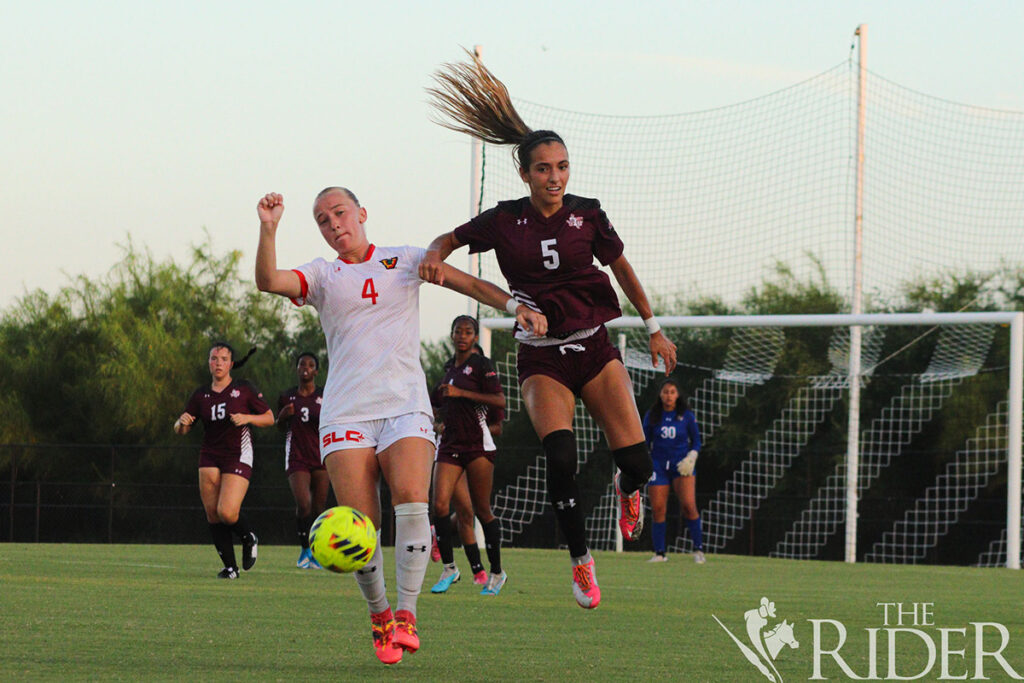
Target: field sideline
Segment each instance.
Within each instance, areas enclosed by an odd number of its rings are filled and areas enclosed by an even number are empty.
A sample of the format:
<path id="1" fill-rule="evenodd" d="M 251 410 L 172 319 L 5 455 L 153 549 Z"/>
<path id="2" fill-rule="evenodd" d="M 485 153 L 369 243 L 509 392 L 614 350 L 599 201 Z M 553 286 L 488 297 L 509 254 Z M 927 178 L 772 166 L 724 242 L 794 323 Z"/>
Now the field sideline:
<path id="1" fill-rule="evenodd" d="M 713 618 L 714 613 L 740 640 L 745 640 L 744 614 L 766 596 L 776 604 L 776 619 L 792 622 L 799 648 L 781 650 L 774 662 L 783 680 L 807 680 L 812 674 L 812 618 L 841 621 L 850 634 L 841 656 L 859 676 L 868 672 L 867 628 L 884 627 L 881 602 L 934 603 L 922 629 L 939 645 L 938 627 L 969 629 L 951 648 L 966 649 L 966 656 L 950 658 L 951 675 L 974 674 L 973 621 L 1003 624 L 1011 639 L 1002 654 L 1018 672 L 1024 672 L 1024 576 L 1004 569 L 862 565 L 711 555 L 706 565 L 696 566 L 688 556 L 673 555 L 667 564 L 646 564 L 648 553 L 595 554 L 603 604 L 595 611 L 578 609 L 570 593 L 566 552 L 505 548 L 505 567 L 511 578 L 499 597 L 482 597 L 468 576 L 442 596 L 428 593 L 441 568 L 431 563 L 419 608 L 422 649 L 391 669 L 379 664 L 372 653 L 365 605 L 351 577 L 294 568 L 295 548 L 261 546 L 257 567 L 234 582 L 214 579 L 219 564 L 211 546 L 2 544 L 0 554 L 0 680 L 362 680 L 366 679 L 492 681 L 519 679 L 549 681 L 602 680 L 766 681 Z M 898 673 L 912 675 L 927 665 L 927 651 L 919 636 L 903 633 L 897 641 Z M 825 657 L 821 673 L 832 680 L 844 679 L 833 659 Z M 1010 680 L 991 658 L 984 671 L 993 680 Z M 386 548 L 389 597 L 394 601 L 394 565 Z M 998 649 L 998 632 L 984 635 L 987 649 Z M 822 647 L 833 647 L 837 636 L 830 629 Z M 886 676 L 886 658 L 879 654 L 879 677 Z M 925 680 L 939 679 L 938 663 Z"/>

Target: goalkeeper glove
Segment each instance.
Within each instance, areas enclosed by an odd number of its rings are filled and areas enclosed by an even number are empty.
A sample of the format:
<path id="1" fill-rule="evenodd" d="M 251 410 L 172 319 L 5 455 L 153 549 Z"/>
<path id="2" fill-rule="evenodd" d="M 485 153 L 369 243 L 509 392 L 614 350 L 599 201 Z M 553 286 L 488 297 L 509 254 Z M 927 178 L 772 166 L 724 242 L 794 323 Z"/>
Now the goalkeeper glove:
<path id="1" fill-rule="evenodd" d="M 677 470 L 681 476 L 689 476 L 693 474 L 698 455 L 698 451 L 692 450 L 677 464 Z"/>

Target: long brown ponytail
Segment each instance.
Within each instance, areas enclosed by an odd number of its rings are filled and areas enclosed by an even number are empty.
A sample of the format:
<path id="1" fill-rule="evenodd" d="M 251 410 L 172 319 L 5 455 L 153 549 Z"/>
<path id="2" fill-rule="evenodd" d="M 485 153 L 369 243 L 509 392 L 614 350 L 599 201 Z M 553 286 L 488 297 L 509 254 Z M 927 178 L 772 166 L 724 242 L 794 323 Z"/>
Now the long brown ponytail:
<path id="1" fill-rule="evenodd" d="M 477 54 L 466 50 L 472 61 L 465 63 L 446 63 L 432 75 L 437 86 L 427 89 L 436 115 L 433 121 L 449 129 L 470 135 L 488 143 L 500 145 L 513 145 L 521 168 L 528 169 L 531 149 L 544 142 L 557 142 L 564 145 L 563 139 L 551 130 L 532 130 L 522 119 L 516 110 L 506 87 L 482 62 Z"/>

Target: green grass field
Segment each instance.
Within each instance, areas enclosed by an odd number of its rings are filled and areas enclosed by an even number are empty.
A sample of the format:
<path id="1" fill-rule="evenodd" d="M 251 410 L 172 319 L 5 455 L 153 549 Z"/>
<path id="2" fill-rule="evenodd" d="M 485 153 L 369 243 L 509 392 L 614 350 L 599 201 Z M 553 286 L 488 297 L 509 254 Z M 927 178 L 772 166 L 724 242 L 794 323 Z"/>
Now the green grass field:
<path id="1" fill-rule="evenodd" d="M 467 576 L 443 596 L 428 593 L 441 568 L 432 563 L 418 608 L 422 649 L 391 669 L 378 663 L 371 650 L 366 608 L 352 577 L 294 568 L 295 548 L 261 546 L 257 567 L 234 582 L 214 579 L 219 563 L 211 546 L 46 545 L 0 544 L 0 680 L 354 680 L 562 681 L 609 680 L 766 681 L 712 617 L 714 613 L 738 638 L 745 638 L 743 614 L 766 596 L 776 603 L 777 621 L 788 619 L 801 646 L 780 652 L 774 662 L 784 680 L 807 680 L 812 674 L 812 625 L 807 619 L 836 619 L 850 631 L 842 656 L 859 676 L 868 673 L 866 628 L 884 626 L 878 602 L 933 603 L 928 631 L 938 646 L 937 627 L 968 628 L 968 637 L 953 641 L 967 656 L 951 658 L 951 674 L 974 673 L 971 621 L 1003 623 L 1011 637 L 1003 654 L 1017 671 L 1024 672 L 1023 578 L 1017 572 L 963 568 L 854 565 L 714 555 L 701 567 L 676 554 L 665 564 L 646 564 L 648 553 L 595 554 L 603 601 L 596 611 L 578 609 L 569 590 L 570 573 L 565 551 L 505 549 L 505 567 L 511 578 L 499 597 L 482 597 Z M 923 644 L 912 635 L 896 642 L 900 674 L 921 672 L 928 658 Z M 821 675 L 839 681 L 843 672 L 826 657 Z M 991 660 L 984 671 L 993 680 L 1009 679 Z M 388 547 L 386 566 L 393 601 L 393 561 Z M 885 678 L 887 662 L 880 655 L 878 676 Z M 937 663 L 926 681 L 939 678 Z"/>

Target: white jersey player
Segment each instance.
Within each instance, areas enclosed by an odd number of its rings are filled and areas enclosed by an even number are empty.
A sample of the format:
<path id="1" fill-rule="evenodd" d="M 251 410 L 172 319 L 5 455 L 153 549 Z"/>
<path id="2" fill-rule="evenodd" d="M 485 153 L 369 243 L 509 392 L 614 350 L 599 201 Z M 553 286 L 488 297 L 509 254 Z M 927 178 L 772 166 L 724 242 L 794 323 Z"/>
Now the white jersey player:
<path id="1" fill-rule="evenodd" d="M 420 644 L 416 626 L 416 604 L 428 562 L 431 542 L 427 499 L 435 446 L 431 410 L 419 356 L 418 289 L 423 282 L 416 273 L 425 251 L 409 247 L 375 247 L 365 234 L 366 211 L 348 188 L 330 187 L 317 194 L 312 212 L 324 239 L 340 258 L 333 261 L 318 259 L 294 270 L 277 269 L 275 237 L 284 206 L 281 194 L 268 194 L 259 201 L 260 235 L 256 261 L 256 283 L 260 290 L 289 297 L 298 304 L 310 303 L 318 310 L 327 340 L 331 371 L 325 390 L 321 414 L 321 454 L 339 503 L 367 513 L 380 529 L 379 479 L 382 475 L 391 489 L 395 520 L 395 548 L 398 597 L 394 614 L 386 597 L 380 546 L 368 564 L 354 574 L 369 606 L 375 654 L 385 665 L 400 661 L 404 652 L 416 652 Z M 548 325 L 544 316 L 518 303 L 500 288 L 444 264 L 444 286 L 516 315 L 519 324 L 543 336 Z"/>
<path id="2" fill-rule="evenodd" d="M 341 259 L 331 262 L 319 258 L 294 270 L 300 278 L 303 293 L 293 303 L 313 305 L 320 314 L 331 365 L 344 371 L 331 373 L 325 386 L 321 426 L 391 417 L 418 412 L 432 417 L 432 410 L 419 357 L 420 350 L 418 288 L 423 282 L 416 272 L 425 250 L 412 247 L 378 247 L 370 244 L 364 262 L 352 263 Z"/>

